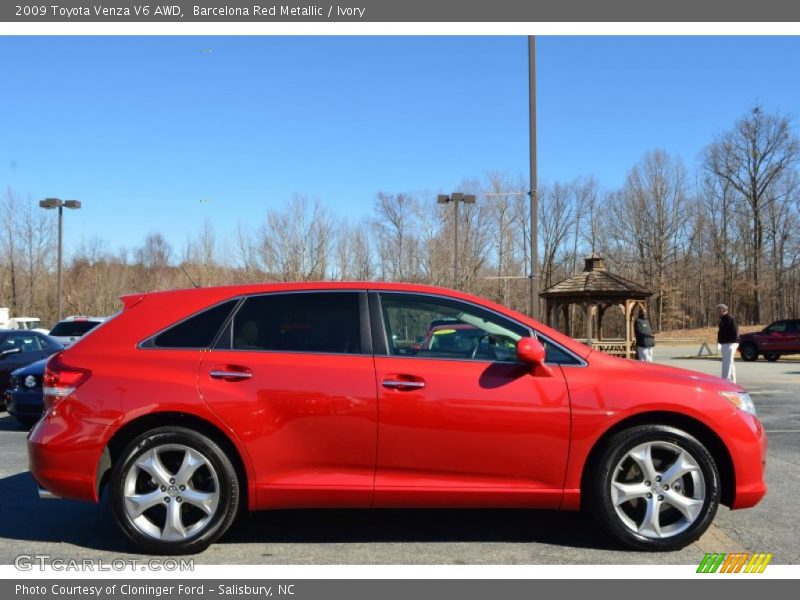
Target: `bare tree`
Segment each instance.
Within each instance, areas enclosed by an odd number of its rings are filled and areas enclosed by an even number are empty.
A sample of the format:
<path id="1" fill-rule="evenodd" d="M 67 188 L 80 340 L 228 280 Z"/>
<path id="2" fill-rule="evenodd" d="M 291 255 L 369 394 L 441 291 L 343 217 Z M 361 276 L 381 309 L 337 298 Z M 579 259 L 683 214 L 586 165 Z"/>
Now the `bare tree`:
<path id="1" fill-rule="evenodd" d="M 635 258 L 643 272 L 647 284 L 653 286 L 656 292 L 656 322 L 659 329 L 664 327 L 665 303 L 672 302 L 670 308 L 674 317 L 682 320 L 677 299 L 669 298 L 669 291 L 674 289 L 673 282 L 667 279 L 675 274 L 675 266 L 685 245 L 688 220 L 688 196 L 686 171 L 681 161 L 660 150 L 645 153 L 641 162 L 634 166 L 629 172 L 623 189 L 611 203 L 610 220 L 606 223 L 618 246 L 631 245 L 635 252 Z"/>
<path id="2" fill-rule="evenodd" d="M 566 243 L 569 236 L 574 230 L 574 224 L 576 220 L 576 198 L 574 185 L 557 182 L 548 188 L 542 189 L 540 193 L 539 224 L 539 233 L 543 251 L 542 258 L 543 283 L 546 289 L 554 283 L 553 276 L 559 261 L 559 253 L 563 259 L 564 250 L 569 247 Z"/>
<path id="3" fill-rule="evenodd" d="M 419 212 L 417 200 L 412 196 L 405 194 L 390 194 L 378 192 L 374 206 L 374 229 L 376 233 L 382 278 L 401 281 L 405 281 L 415 278 L 418 274 L 418 241 L 415 235 L 415 215 Z"/>
<path id="4" fill-rule="evenodd" d="M 800 158 L 800 142 L 792 130 L 791 120 L 786 116 L 765 113 L 760 105 L 755 105 L 748 114 L 738 120 L 732 130 L 725 132 L 705 150 L 704 167 L 709 173 L 725 181 L 745 199 L 749 207 L 751 223 L 751 241 L 753 256 L 750 272 L 752 279 L 752 314 L 755 321 L 760 323 L 762 310 L 761 289 L 761 271 L 760 266 L 763 254 L 764 236 L 764 203 L 769 190 Z"/>
<path id="5" fill-rule="evenodd" d="M 8 188 L 0 206 L 0 249 L 2 249 L 5 275 L 3 279 L 3 288 L 8 290 L 8 303 L 12 313 L 16 312 L 19 303 L 18 288 L 19 267 L 17 226 L 19 201 L 12 189 Z"/>
<path id="6" fill-rule="evenodd" d="M 268 210 L 266 222 L 262 228 L 260 244 L 265 269 L 286 281 L 304 281 L 325 279 L 328 272 L 328 265 L 332 248 L 334 224 L 330 215 L 318 200 L 311 203 L 303 196 L 296 194 L 283 210 Z"/>

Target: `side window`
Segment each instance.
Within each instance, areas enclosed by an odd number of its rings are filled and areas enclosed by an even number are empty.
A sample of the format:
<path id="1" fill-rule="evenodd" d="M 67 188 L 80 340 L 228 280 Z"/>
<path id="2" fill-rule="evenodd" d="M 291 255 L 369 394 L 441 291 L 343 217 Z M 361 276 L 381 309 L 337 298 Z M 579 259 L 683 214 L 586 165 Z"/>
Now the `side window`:
<path id="1" fill-rule="evenodd" d="M 20 352 L 24 353 L 31 352 L 37 352 L 41 350 L 41 346 L 37 335 L 29 333 L 10 333 L 5 337 L 0 345 L 0 352 L 6 350 L 16 348 L 20 348 Z"/>
<path id="2" fill-rule="evenodd" d="M 578 365 L 582 363 L 579 360 L 549 340 L 541 336 L 536 337 L 543 345 L 545 349 L 545 362 L 550 364 L 569 365 Z"/>
<path id="3" fill-rule="evenodd" d="M 182 321 L 162 332 L 144 344 L 143 347 L 170 348 L 207 348 L 212 344 L 223 324 L 239 300 L 234 299 L 209 308 Z"/>
<path id="4" fill-rule="evenodd" d="M 774 323 L 767 328 L 767 333 L 771 333 L 782 332 L 786 331 L 787 327 L 787 321 L 779 321 Z"/>
<path id="5" fill-rule="evenodd" d="M 40 346 L 40 350 L 45 351 L 57 348 L 57 342 L 46 336 L 42 335 L 37 335 L 37 340 Z"/>
<path id="6" fill-rule="evenodd" d="M 303 292 L 301 293 L 269 294 L 247 298 L 234 317 L 230 343 L 231 348 L 240 350 L 353 354 L 361 353 L 361 335 L 359 305 L 359 295 L 355 292 Z"/>
<path id="7" fill-rule="evenodd" d="M 516 344 L 519 339 L 530 334 L 526 328 L 492 313 L 471 305 L 445 299 L 418 295 L 397 293 L 380 294 L 389 353 L 398 356 L 413 356 L 427 358 L 456 359 L 490 361 L 516 361 Z"/>
<path id="8" fill-rule="evenodd" d="M 800 321 L 794 320 L 789 322 L 787 329 L 787 332 L 795 333 L 800 332 Z"/>

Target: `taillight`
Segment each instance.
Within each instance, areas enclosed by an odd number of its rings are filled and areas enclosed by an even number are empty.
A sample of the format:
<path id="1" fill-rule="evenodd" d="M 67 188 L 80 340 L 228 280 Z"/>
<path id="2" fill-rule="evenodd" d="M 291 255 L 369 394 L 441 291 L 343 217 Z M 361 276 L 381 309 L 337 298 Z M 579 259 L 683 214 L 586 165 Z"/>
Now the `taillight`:
<path id="1" fill-rule="evenodd" d="M 57 353 L 47 362 L 43 378 L 43 394 L 45 411 L 52 411 L 60 400 L 69 396 L 82 384 L 88 379 L 91 374 L 90 370 L 66 365 L 61 358 L 61 353 Z"/>

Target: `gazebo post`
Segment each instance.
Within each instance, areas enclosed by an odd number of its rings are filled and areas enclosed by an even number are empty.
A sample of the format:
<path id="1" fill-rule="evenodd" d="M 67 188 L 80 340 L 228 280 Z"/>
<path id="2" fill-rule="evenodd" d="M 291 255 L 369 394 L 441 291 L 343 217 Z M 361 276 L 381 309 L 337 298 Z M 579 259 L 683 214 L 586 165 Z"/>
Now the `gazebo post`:
<path id="1" fill-rule="evenodd" d="M 586 319 L 586 342 L 588 346 L 592 347 L 592 322 L 593 310 L 594 306 L 586 301 L 583 305 Z"/>
<path id="2" fill-rule="evenodd" d="M 631 309 L 632 301 L 626 298 L 625 303 L 625 311 L 626 334 L 626 358 L 629 359 L 631 358 Z"/>
<path id="3" fill-rule="evenodd" d="M 602 341 L 603 339 L 602 324 L 604 315 L 606 310 L 608 306 L 607 304 L 598 303 L 597 308 L 597 330 L 596 332 L 598 341 Z"/>

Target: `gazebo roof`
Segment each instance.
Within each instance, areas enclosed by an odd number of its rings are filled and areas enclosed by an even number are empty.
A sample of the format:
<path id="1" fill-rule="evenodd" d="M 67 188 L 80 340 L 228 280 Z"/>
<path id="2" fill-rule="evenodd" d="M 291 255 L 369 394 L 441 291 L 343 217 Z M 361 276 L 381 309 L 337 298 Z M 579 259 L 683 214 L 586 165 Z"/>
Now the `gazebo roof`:
<path id="1" fill-rule="evenodd" d="M 618 299 L 645 300 L 652 295 L 653 291 L 635 282 L 606 270 L 604 258 L 593 254 L 585 258 L 585 267 L 583 271 L 563 280 L 540 292 L 540 297 L 565 300 L 572 298 L 578 300 L 595 300 Z"/>

